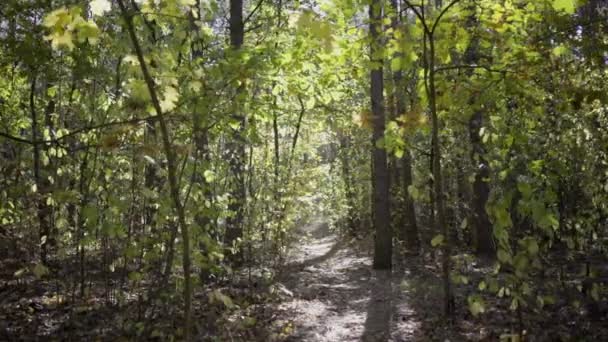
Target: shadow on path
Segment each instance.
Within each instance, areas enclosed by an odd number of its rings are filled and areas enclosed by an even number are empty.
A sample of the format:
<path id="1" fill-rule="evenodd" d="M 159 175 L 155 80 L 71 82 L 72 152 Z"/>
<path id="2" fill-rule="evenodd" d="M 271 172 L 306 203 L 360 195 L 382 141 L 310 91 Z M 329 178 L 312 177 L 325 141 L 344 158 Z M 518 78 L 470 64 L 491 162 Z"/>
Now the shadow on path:
<path id="1" fill-rule="evenodd" d="M 344 342 L 362 341 L 367 342 L 442 341 L 446 339 L 459 341 L 467 339 L 451 331 L 451 327 L 444 322 L 441 315 L 441 281 L 434 263 L 421 257 L 394 256 L 395 264 L 392 271 L 372 270 L 371 252 L 373 243 L 370 238 L 350 241 L 337 237 L 320 218 L 298 229 L 299 237 L 292 243 L 287 264 L 279 279 L 292 295 L 285 298 L 274 309 L 278 318 L 275 322 L 277 327 L 289 327 L 289 335 L 277 341 Z"/>
<path id="2" fill-rule="evenodd" d="M 391 332 L 390 333 L 393 310 L 392 296 L 393 296 L 392 284 L 393 278 L 390 270 L 374 270 L 372 273 L 372 278 L 369 285 L 371 288 L 371 293 L 367 308 L 367 313 L 364 328 L 364 332 L 361 339 L 366 342 L 386 341 L 390 338 Z"/>

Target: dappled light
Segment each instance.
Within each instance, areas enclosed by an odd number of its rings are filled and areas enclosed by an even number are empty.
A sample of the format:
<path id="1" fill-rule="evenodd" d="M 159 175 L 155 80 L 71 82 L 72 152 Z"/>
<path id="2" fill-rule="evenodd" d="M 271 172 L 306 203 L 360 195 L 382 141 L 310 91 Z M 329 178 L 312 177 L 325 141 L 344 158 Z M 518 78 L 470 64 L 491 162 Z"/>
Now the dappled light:
<path id="1" fill-rule="evenodd" d="M 608 0 L 0 0 L 0 341 L 192 341 L 227 342 L 604 341 L 608 338 Z"/>

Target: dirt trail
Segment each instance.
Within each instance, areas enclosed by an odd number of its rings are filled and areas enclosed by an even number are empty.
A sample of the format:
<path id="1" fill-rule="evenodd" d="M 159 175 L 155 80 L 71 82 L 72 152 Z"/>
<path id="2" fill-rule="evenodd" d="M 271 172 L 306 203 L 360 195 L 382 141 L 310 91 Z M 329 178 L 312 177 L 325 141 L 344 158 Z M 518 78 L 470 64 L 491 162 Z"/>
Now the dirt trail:
<path id="1" fill-rule="evenodd" d="M 421 340 L 419 334 L 420 329 L 416 312 L 410 305 L 413 294 L 401 289 L 403 278 L 394 274 L 404 272 L 376 271 L 371 270 L 370 242 L 344 241 L 328 230 L 328 224 L 321 219 L 317 219 L 298 230 L 299 241 L 295 241 L 289 255 L 289 263 L 282 277 L 283 284 L 294 295 L 282 303 L 279 307 L 284 324 L 292 324 L 293 332 L 288 341 L 404 341 Z"/>

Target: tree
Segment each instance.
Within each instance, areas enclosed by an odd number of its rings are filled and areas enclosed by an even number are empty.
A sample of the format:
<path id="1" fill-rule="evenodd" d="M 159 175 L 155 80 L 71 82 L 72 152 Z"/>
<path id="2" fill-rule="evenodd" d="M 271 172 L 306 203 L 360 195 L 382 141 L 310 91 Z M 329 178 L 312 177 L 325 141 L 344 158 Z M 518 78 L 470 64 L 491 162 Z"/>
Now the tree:
<path id="1" fill-rule="evenodd" d="M 476 251 L 479 255 L 487 257 L 494 257 L 496 252 L 496 247 L 493 239 L 492 230 L 492 224 L 489 219 L 486 209 L 486 205 L 489 198 L 490 190 L 489 185 L 490 171 L 490 167 L 485 156 L 486 152 L 480 133 L 484 123 L 484 114 L 483 109 L 475 105 L 475 97 L 470 97 L 469 104 L 473 109 L 473 113 L 470 118 L 468 124 L 471 147 L 471 159 L 475 172 L 474 177 L 472 199 L 472 212 L 473 224 L 475 231 L 475 245 Z M 463 60 L 466 65 L 476 65 L 480 62 L 479 53 L 479 37 L 477 37 L 478 24 L 474 6 L 469 10 L 472 12 L 467 20 L 467 26 L 473 33 L 473 37 L 471 38 Z M 471 69 L 466 72 L 470 78 L 473 74 L 474 69 Z"/>
<path id="2" fill-rule="evenodd" d="M 386 151 L 381 145 L 384 137 L 385 125 L 383 74 L 382 41 L 381 37 L 383 13 L 383 2 L 379 0 L 373 0 L 369 6 L 370 52 L 371 67 L 370 78 L 371 109 L 373 130 L 372 139 L 372 183 L 373 194 L 372 201 L 372 208 L 373 224 L 375 231 L 374 256 L 373 268 L 378 269 L 390 269 L 392 261 L 392 230 L 390 224 L 389 193 L 389 176 Z"/>
<path id="3" fill-rule="evenodd" d="M 245 135 L 246 116 L 242 113 L 243 107 L 242 105 L 245 94 L 245 83 L 243 78 L 239 78 L 237 82 L 236 91 L 234 99 L 232 119 L 236 127 L 230 136 L 227 145 L 227 153 L 232 174 L 231 189 L 231 203 L 230 208 L 234 215 L 230 217 L 227 222 L 226 235 L 226 243 L 229 247 L 233 247 L 243 235 L 243 223 L 246 198 L 245 173 L 246 154 L 245 149 Z M 230 43 L 233 51 L 231 52 L 236 60 L 241 60 L 240 51 L 244 42 L 243 0 L 230 0 Z M 237 253 L 235 257 L 240 260 L 241 254 Z"/>
<path id="4" fill-rule="evenodd" d="M 177 172 L 177 162 L 169 131 L 155 86 L 154 81 L 148 70 L 148 66 L 134 28 L 131 14 L 123 2 L 123 0 L 117 0 L 138 61 L 160 126 L 164 151 L 167 159 L 167 176 L 170 188 L 170 192 L 182 237 L 184 282 L 184 340 L 189 341 L 191 330 L 191 303 L 192 291 L 190 263 L 190 236 L 183 205 L 180 195 Z"/>
<path id="5" fill-rule="evenodd" d="M 409 146 L 406 146 L 403 152 L 403 156 L 399 159 L 402 176 L 402 180 L 400 183 L 403 196 L 402 208 L 403 212 L 403 228 L 400 232 L 400 236 L 404 239 L 409 250 L 417 252 L 420 247 L 420 242 L 418 234 L 418 228 L 414 203 L 414 200 L 410 193 L 409 189 L 413 185 L 412 170 L 412 159 Z M 404 58 L 404 53 L 409 52 L 397 50 L 393 56 L 393 60 L 397 67 L 393 72 L 394 91 L 393 96 L 395 113 L 394 117 L 405 116 L 406 112 L 406 95 L 404 90 L 406 86 L 401 65 Z M 403 29 L 402 17 L 399 4 L 399 1 L 391 1 L 393 13 L 392 20 L 392 27 L 395 33 Z M 397 40 L 398 45 L 400 48 L 403 44 Z M 402 138 L 406 140 L 407 136 Z"/>

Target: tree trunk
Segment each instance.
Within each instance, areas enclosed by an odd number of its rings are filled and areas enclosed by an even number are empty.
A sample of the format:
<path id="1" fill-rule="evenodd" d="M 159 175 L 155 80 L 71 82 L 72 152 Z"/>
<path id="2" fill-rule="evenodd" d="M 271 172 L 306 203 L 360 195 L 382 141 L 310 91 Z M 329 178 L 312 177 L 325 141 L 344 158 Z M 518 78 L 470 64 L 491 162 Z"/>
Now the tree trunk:
<path id="1" fill-rule="evenodd" d="M 234 102 L 234 111 L 232 115 L 232 119 L 239 123 L 239 127 L 234 130 L 231 140 L 227 147 L 227 151 L 229 155 L 229 160 L 230 170 L 232 174 L 231 197 L 229 208 L 235 215 L 228 218 L 226 232 L 225 240 L 228 247 L 234 247 L 242 237 L 243 233 L 243 227 L 244 211 L 246 199 L 246 190 L 244 172 L 244 166 L 246 161 L 244 136 L 246 120 L 240 104 L 245 91 L 244 85 L 241 83 L 236 90 L 236 94 Z M 230 40 L 231 46 L 236 54 L 243 46 L 244 38 L 243 5 L 243 0 L 230 0 Z M 236 252 L 231 259 L 237 264 L 241 262 L 241 253 Z"/>
<path id="2" fill-rule="evenodd" d="M 402 180 L 403 200 L 403 230 L 399 235 L 405 239 L 407 249 L 414 252 L 418 251 L 420 244 L 416 217 L 415 212 L 414 201 L 409 193 L 408 188 L 413 184 L 412 173 L 412 162 L 410 152 L 406 149 L 403 156 L 399 161 L 401 165 L 401 169 L 402 175 L 396 175 Z M 405 114 L 406 110 L 406 106 L 403 76 L 402 70 L 400 69 L 393 73 L 394 89 L 394 95 L 395 117 Z M 396 0 L 392 0 L 393 9 L 395 13 L 392 21 L 393 29 L 398 30 L 401 22 L 401 18 L 399 14 L 399 2 Z M 402 53 L 399 52 L 395 54 L 394 58 L 402 58 Z"/>
<path id="3" fill-rule="evenodd" d="M 490 175 L 489 165 L 485 158 L 485 149 L 480 134 L 480 130 L 483 125 L 483 111 L 475 107 L 475 99 L 472 95 L 468 102 L 475 110 L 469 121 L 469 135 L 472 148 L 471 153 L 471 157 L 475 172 L 473 185 L 472 208 L 472 227 L 475 231 L 475 241 L 476 253 L 481 256 L 493 257 L 496 251 L 492 231 L 492 225 L 488 217 L 485 207 L 489 197 L 490 190 L 487 181 Z M 474 34 L 465 54 L 465 64 L 472 65 L 477 64 L 479 60 L 478 52 L 479 38 Z M 467 25 L 469 29 L 475 31 L 477 24 L 477 20 L 474 14 L 468 18 Z M 467 75 L 472 76 L 473 72 L 471 69 Z"/>
<path id="4" fill-rule="evenodd" d="M 428 31 L 425 28 L 425 33 L 428 39 L 428 55 L 425 51 L 425 56 L 429 59 L 426 63 L 425 79 L 427 95 L 429 102 L 432 130 L 432 143 L 431 141 L 432 159 L 433 191 L 435 205 L 436 219 L 437 231 L 440 231 L 444 238 L 442 246 L 442 272 L 444 292 L 444 313 L 447 317 L 453 313 L 454 307 L 450 278 L 450 264 L 451 250 L 450 233 L 446 218 L 445 201 L 443 191 L 443 184 L 441 160 L 441 152 L 440 148 L 441 144 L 439 135 L 440 125 L 436 104 L 437 92 L 435 82 L 435 50 L 434 31 Z"/>
<path id="5" fill-rule="evenodd" d="M 35 102 L 36 80 L 36 75 L 32 75 L 29 103 L 32 123 L 31 123 L 33 146 L 34 182 L 36 186 L 36 200 L 37 216 L 39 227 L 40 259 L 43 264 L 47 264 L 48 244 L 50 236 L 49 208 L 46 204 L 44 196 L 44 188 L 41 162 L 40 139 L 38 124 L 38 119 Z"/>
<path id="6" fill-rule="evenodd" d="M 412 163 L 411 156 L 409 151 L 404 151 L 404 155 L 401 161 L 402 162 L 403 176 L 404 202 L 404 229 L 407 249 L 413 253 L 417 253 L 420 247 L 420 243 L 414 201 L 408 190 L 409 186 L 413 184 L 412 169 Z"/>
<path id="7" fill-rule="evenodd" d="M 354 182 L 352 178 L 352 171 L 348 154 L 350 147 L 350 136 L 346 135 L 339 131 L 339 136 L 340 150 L 338 154 L 342 169 L 342 175 L 344 186 L 345 195 L 348 207 L 347 222 L 350 233 L 354 235 L 358 227 L 357 218 L 356 202 L 355 201 Z"/>
<path id="8" fill-rule="evenodd" d="M 191 284 L 190 238 L 188 226 L 186 222 L 185 212 L 180 197 L 180 193 L 177 176 L 177 168 L 175 151 L 172 145 L 168 127 L 166 122 L 154 84 L 154 80 L 149 72 L 145 59 L 134 28 L 131 15 L 127 10 L 122 0 L 117 0 L 126 24 L 129 35 L 139 62 L 142 73 L 150 95 L 151 101 L 155 110 L 160 126 L 164 151 L 167 159 L 167 167 L 170 192 L 182 237 L 182 248 L 184 279 L 184 340 L 189 342 L 191 329 Z"/>
<path id="9" fill-rule="evenodd" d="M 389 192 L 389 176 L 386 150 L 376 144 L 384 137 L 385 125 L 385 120 L 383 90 L 383 70 L 382 66 L 383 60 L 380 54 L 381 48 L 382 2 L 378 0 L 372 0 L 369 9 L 371 43 L 370 50 L 370 57 L 372 61 L 372 69 L 370 74 L 371 82 L 371 103 L 373 119 L 372 150 L 373 167 L 372 172 L 372 190 L 373 194 L 372 203 L 372 214 L 375 233 L 373 269 L 390 269 L 392 253 L 392 233 L 390 225 Z"/>

